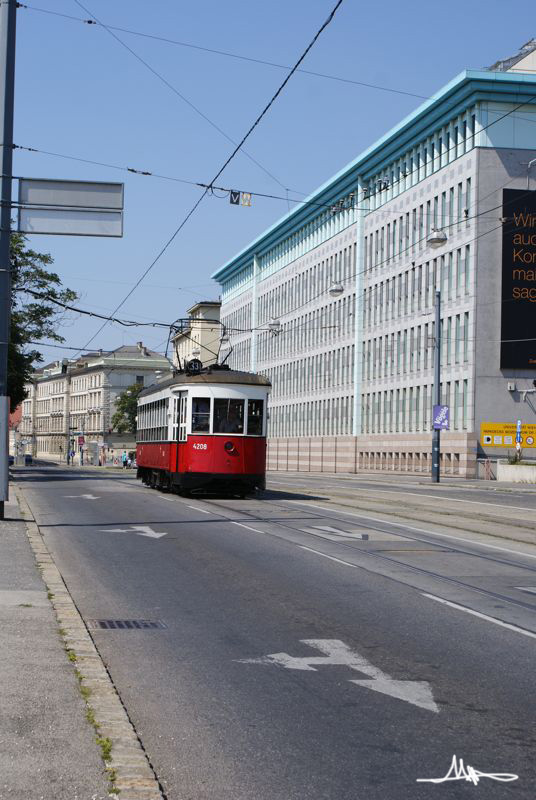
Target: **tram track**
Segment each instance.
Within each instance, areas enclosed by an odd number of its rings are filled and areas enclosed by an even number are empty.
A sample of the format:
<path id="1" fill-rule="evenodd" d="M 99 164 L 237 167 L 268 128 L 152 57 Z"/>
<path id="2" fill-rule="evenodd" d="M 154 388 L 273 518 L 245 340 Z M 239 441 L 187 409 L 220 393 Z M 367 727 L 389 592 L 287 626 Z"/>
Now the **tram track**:
<path id="1" fill-rule="evenodd" d="M 512 519 L 512 511 L 521 510 L 530 515 L 535 512 L 528 508 L 519 509 L 504 507 L 494 509 L 495 504 L 456 498 L 443 497 L 431 498 L 426 495 L 410 493 L 417 502 L 413 505 L 406 500 L 407 493 L 374 488 L 370 490 L 362 487 L 356 487 L 349 490 L 347 486 L 334 492 L 329 486 L 330 492 L 329 499 L 353 507 L 357 499 L 365 511 L 379 511 L 384 514 L 391 513 L 386 505 L 385 497 L 375 497 L 371 494 L 391 495 L 390 500 L 396 500 L 396 514 L 410 520 L 429 524 L 431 515 L 436 519 L 442 519 L 444 524 L 453 529 L 466 530 L 482 535 L 482 525 L 487 525 L 486 535 L 495 538 L 504 538 L 500 528 L 507 522 L 511 528 L 509 539 L 525 544 L 536 544 L 536 529 L 533 519 L 524 519 L 518 516 Z M 485 511 L 478 509 L 464 509 L 462 514 L 458 508 L 452 510 L 444 508 L 444 504 L 450 502 L 487 506 Z M 294 490 L 312 497 L 320 491 L 321 487 L 303 487 L 293 484 L 288 487 L 289 494 Z M 465 522 L 462 526 L 458 521 L 460 515 Z M 515 539 L 512 535 L 512 528 L 518 532 Z"/>
<path id="2" fill-rule="evenodd" d="M 402 567 L 422 576 L 447 583 L 461 589 L 469 590 L 493 600 L 500 601 L 524 610 L 536 611 L 536 604 L 516 599 L 488 589 L 484 589 L 462 580 L 436 572 L 372 550 L 358 549 L 350 543 L 342 541 L 333 542 L 348 553 L 362 555 L 398 567 Z M 364 529 L 388 534 L 402 540 L 410 540 L 416 543 L 425 544 L 441 548 L 441 552 L 471 557 L 536 575 L 536 567 L 520 564 L 510 560 L 451 545 L 444 545 L 425 537 L 420 537 L 407 530 L 402 534 L 365 520 L 358 525 Z M 318 542 L 318 536 L 282 520 L 264 517 L 241 508 L 233 510 L 243 515 L 251 522 L 275 524 L 290 531 L 310 537 L 312 541 Z M 315 513 L 318 519 L 328 521 L 336 521 L 348 524 L 348 520 L 341 519 L 335 510 L 333 514 Z M 288 512 L 289 506 L 260 498 L 253 502 L 269 504 Z M 202 501 L 212 506 L 229 511 L 229 505 L 210 499 Z M 407 581 L 402 581 L 390 575 L 383 575 L 391 580 L 408 585 Z M 359 568 L 377 574 L 376 570 L 370 569 L 361 564 L 354 564 Z M 287 542 L 286 537 L 267 532 L 266 534 Z M 416 590 L 421 591 L 421 587 L 410 584 Z M 387 527 L 393 523 L 386 522 Z M 401 556 L 405 552 L 401 550 Z"/>

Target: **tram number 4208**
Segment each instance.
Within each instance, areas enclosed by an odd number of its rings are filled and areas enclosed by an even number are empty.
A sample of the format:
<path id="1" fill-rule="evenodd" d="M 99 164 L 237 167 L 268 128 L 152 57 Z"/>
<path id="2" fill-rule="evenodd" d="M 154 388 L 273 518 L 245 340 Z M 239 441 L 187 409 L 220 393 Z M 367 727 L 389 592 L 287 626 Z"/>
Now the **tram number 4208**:
<path id="1" fill-rule="evenodd" d="M 193 445 L 193 449 L 198 450 L 206 450 L 209 448 L 208 447 L 207 443 L 194 443 Z"/>

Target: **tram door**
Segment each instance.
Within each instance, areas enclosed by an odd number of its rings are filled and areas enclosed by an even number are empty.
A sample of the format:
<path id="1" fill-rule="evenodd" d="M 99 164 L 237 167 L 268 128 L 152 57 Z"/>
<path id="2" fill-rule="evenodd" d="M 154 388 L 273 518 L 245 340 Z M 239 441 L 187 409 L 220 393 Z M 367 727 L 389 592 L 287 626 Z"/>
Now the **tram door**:
<path id="1" fill-rule="evenodd" d="M 179 472 L 179 465 L 180 461 L 179 456 L 180 444 L 187 441 L 187 391 L 180 391 L 175 401 L 176 415 L 176 422 L 177 426 L 176 433 L 176 449 L 175 472 Z"/>
<path id="2" fill-rule="evenodd" d="M 179 406 L 178 413 L 179 426 L 178 437 L 178 442 L 187 442 L 187 392 L 182 390 L 179 394 L 178 405 Z"/>

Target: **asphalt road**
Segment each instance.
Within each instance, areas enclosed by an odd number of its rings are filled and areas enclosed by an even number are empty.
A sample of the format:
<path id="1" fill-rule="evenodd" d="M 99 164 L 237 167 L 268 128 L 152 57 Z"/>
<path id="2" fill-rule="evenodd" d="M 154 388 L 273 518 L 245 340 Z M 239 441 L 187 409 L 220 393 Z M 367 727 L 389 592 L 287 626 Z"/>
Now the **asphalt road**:
<path id="1" fill-rule="evenodd" d="M 389 798 L 535 797 L 534 656 L 536 643 L 536 547 L 513 545 L 494 537 L 493 548 L 479 540 L 470 542 L 360 516 L 359 509 L 326 508 L 317 498 L 272 491 L 261 500 L 186 499 L 146 489 L 129 476 L 53 467 L 21 470 L 17 477 L 84 620 L 162 620 L 166 628 L 151 630 L 92 630 L 94 639 L 170 800 L 385 800 Z M 416 780 L 445 777 L 454 755 L 481 772 L 518 774 L 519 780 L 506 783 L 484 776 L 476 786 L 462 780 L 433 785 Z"/>

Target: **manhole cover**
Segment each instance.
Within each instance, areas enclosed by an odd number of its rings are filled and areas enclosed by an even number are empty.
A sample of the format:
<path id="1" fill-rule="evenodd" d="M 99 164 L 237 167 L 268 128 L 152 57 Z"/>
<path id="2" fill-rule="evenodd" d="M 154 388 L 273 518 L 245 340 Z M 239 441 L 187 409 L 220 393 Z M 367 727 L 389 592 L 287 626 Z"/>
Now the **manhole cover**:
<path id="1" fill-rule="evenodd" d="M 110 630 L 110 629 L 117 630 L 163 629 L 167 627 L 162 621 L 158 620 L 130 619 L 94 619 L 87 622 L 92 628 Z"/>

